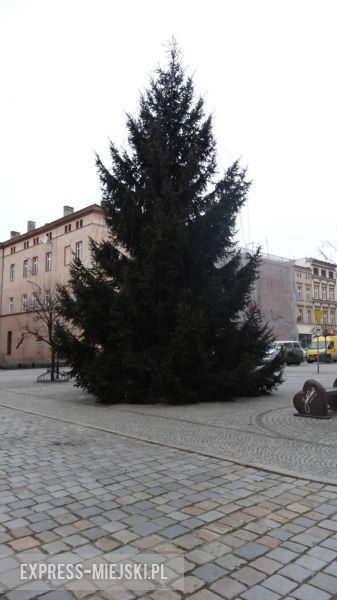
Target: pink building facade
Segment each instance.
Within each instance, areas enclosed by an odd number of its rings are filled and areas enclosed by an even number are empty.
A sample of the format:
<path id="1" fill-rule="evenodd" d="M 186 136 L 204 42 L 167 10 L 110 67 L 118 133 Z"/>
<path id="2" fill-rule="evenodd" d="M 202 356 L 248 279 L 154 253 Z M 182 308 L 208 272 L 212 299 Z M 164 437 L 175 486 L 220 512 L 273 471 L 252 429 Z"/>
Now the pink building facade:
<path id="1" fill-rule="evenodd" d="M 27 333 L 26 329 L 32 322 L 34 305 L 37 292 L 47 302 L 55 293 L 57 284 L 66 284 L 69 277 L 69 267 L 74 255 L 79 256 L 85 265 L 90 265 L 89 238 L 100 241 L 107 237 L 107 229 L 100 205 L 94 204 L 75 212 L 72 207 L 64 206 L 63 217 L 36 229 L 34 222 L 28 221 L 27 230 L 24 234 L 13 231 L 10 238 L 0 244 L 0 367 L 21 366 L 36 366 L 48 363 L 50 355 L 49 346 L 37 336 Z M 38 326 L 35 322 L 34 329 Z"/>

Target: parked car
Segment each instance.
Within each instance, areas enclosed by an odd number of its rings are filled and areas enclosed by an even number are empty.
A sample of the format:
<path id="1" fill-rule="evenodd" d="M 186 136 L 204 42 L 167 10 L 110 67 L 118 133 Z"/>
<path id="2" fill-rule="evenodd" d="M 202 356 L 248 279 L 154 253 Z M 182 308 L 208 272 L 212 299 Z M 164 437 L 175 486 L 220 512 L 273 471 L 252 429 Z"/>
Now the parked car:
<path id="1" fill-rule="evenodd" d="M 283 351 L 284 355 L 284 361 L 287 365 L 294 364 L 299 364 L 305 360 L 306 356 L 306 351 L 302 347 L 298 341 L 294 340 L 276 340 L 272 345 L 265 359 L 265 362 L 270 362 L 279 352 Z"/>
<path id="2" fill-rule="evenodd" d="M 278 340 L 273 343 L 277 346 L 276 347 L 285 349 L 287 351 L 291 349 L 295 349 L 301 352 L 304 359 L 306 356 L 306 350 L 301 346 L 300 342 L 295 340 L 294 341 L 284 340 L 286 341 L 280 340 Z"/>

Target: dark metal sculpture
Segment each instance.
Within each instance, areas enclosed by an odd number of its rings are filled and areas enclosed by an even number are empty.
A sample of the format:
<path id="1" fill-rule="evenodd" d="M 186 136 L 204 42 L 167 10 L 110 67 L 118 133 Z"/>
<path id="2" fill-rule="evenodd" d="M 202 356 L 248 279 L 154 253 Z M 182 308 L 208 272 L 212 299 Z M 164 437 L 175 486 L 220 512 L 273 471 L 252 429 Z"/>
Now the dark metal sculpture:
<path id="1" fill-rule="evenodd" d="M 324 387 L 316 380 L 310 379 L 305 382 L 302 391 L 296 393 L 293 399 L 294 406 L 298 412 L 294 416 L 298 416 L 327 419 L 330 418 L 328 411 L 328 396 Z"/>

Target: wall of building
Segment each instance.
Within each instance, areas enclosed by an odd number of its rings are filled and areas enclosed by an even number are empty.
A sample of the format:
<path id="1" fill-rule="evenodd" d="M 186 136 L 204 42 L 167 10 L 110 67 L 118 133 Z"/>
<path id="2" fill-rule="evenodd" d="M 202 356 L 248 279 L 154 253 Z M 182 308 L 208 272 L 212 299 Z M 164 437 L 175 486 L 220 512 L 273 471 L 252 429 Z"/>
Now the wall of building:
<path id="1" fill-rule="evenodd" d="M 276 257 L 271 258 L 263 255 L 259 270 L 259 276 L 255 285 L 254 297 L 261 310 L 265 322 L 269 325 L 277 339 L 290 340 L 294 340 L 298 339 L 298 333 L 296 323 L 296 291 L 294 283 L 294 266 L 293 261 Z"/>
<path id="2" fill-rule="evenodd" d="M 322 327 L 327 329 L 331 333 L 336 333 L 337 305 L 336 272 L 336 264 L 313 258 L 304 258 L 296 260 L 295 265 L 296 288 L 297 298 L 297 315 L 299 338 L 305 345 L 310 341 L 315 327 L 315 310 L 322 310 Z"/>
<path id="3" fill-rule="evenodd" d="M 47 290 L 53 298 L 57 284 L 66 284 L 69 278 L 69 269 L 74 253 L 81 252 L 81 259 L 87 267 L 90 263 L 89 238 L 100 241 L 109 236 L 100 205 L 92 205 L 74 213 L 68 206 L 62 218 L 33 230 L 34 223 L 28 222 L 29 232 L 19 234 L 0 244 L 0 366 L 35 365 L 47 363 L 50 357 L 49 346 L 36 335 L 28 334 L 26 328 L 37 330 L 42 324 L 34 321 L 35 314 L 26 310 L 31 308 L 34 293 L 39 293 L 42 298 Z M 259 276 L 255 284 L 254 299 L 260 307 L 265 322 L 269 325 L 277 339 L 300 339 L 305 345 L 310 341 L 314 325 L 314 311 L 318 308 L 323 308 L 325 324 L 331 331 L 336 332 L 337 302 L 336 265 L 311 258 L 299 259 L 295 261 L 263 254 L 259 270 Z"/>
<path id="4" fill-rule="evenodd" d="M 97 204 L 67 215 L 58 220 L 41 227 L 17 236 L 1 244 L 0 251 L 0 284 L 1 288 L 0 303 L 0 367 L 21 364 L 36 364 L 49 362 L 49 346 L 35 336 L 25 333 L 26 326 L 37 328 L 43 326 L 34 321 L 34 313 L 26 312 L 25 302 L 27 302 L 27 308 L 31 307 L 34 293 L 39 293 L 42 298 L 47 291 L 52 298 L 58 284 L 66 284 L 69 277 L 69 267 L 75 252 L 81 252 L 82 261 L 86 265 L 90 264 L 89 238 L 100 241 L 108 235 L 101 208 Z M 8 347 L 11 337 L 11 348 Z M 23 332 L 25 334 L 21 344 Z"/>
<path id="5" fill-rule="evenodd" d="M 333 333 L 337 331 L 336 323 L 337 317 L 337 293 L 336 264 L 313 258 L 298 259 L 294 261 L 285 258 L 263 255 L 255 288 L 254 296 L 261 309 L 264 319 L 272 329 L 277 339 L 299 339 L 304 347 L 310 343 L 314 331 L 315 323 L 315 310 L 322 309 L 323 313 L 322 326 L 328 328 L 329 332 Z"/>

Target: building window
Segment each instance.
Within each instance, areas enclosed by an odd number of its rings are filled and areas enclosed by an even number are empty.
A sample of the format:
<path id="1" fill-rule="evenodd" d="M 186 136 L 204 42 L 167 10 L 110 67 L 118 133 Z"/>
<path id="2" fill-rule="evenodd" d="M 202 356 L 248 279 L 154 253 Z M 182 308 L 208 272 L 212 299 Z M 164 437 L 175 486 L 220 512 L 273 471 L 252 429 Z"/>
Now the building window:
<path id="1" fill-rule="evenodd" d="M 50 290 L 45 290 L 44 297 L 44 303 L 45 307 L 48 307 L 50 304 Z"/>
<path id="2" fill-rule="evenodd" d="M 300 286 L 298 286 L 297 289 L 297 299 L 300 300 L 302 299 L 302 290 Z"/>
<path id="3" fill-rule="evenodd" d="M 71 250 L 71 246 L 69 245 L 64 247 L 64 264 L 65 266 L 70 264 L 71 262 L 71 257 L 72 253 Z"/>
<path id="4" fill-rule="evenodd" d="M 65 225 L 65 233 L 67 233 L 71 231 L 71 227 L 72 227 L 71 223 L 67 225 Z"/>
<path id="5" fill-rule="evenodd" d="M 330 323 L 333 324 L 335 323 L 335 309 L 330 309 Z"/>
<path id="6" fill-rule="evenodd" d="M 76 229 L 81 228 L 83 225 L 83 219 L 79 219 L 81 220 L 76 221 Z"/>
<path id="7" fill-rule="evenodd" d="M 311 309 L 308 309 L 307 312 L 307 321 L 308 323 L 312 323 L 312 314 Z"/>
<path id="8" fill-rule="evenodd" d="M 23 296 L 22 294 L 21 304 L 22 312 L 26 312 L 27 310 L 28 304 L 27 300 L 27 296 L 25 293 Z"/>
<path id="9" fill-rule="evenodd" d="M 29 269 L 29 261 L 28 259 L 24 259 L 23 264 L 23 276 L 25 279 L 28 275 Z"/>
<path id="10" fill-rule="evenodd" d="M 326 286 L 322 286 L 322 300 L 327 300 L 327 290 Z"/>
<path id="11" fill-rule="evenodd" d="M 10 281 L 13 281 L 15 278 L 15 264 L 11 264 L 10 267 Z"/>
<path id="12" fill-rule="evenodd" d="M 46 236 L 47 238 L 47 242 L 50 242 L 52 239 L 52 232 L 48 232 Z"/>
<path id="13" fill-rule="evenodd" d="M 299 313 L 297 318 L 297 322 L 301 323 L 303 320 L 303 309 L 301 308 L 299 308 Z"/>
<path id="14" fill-rule="evenodd" d="M 330 286 L 329 287 L 329 299 L 330 301 L 334 301 L 334 288 Z"/>
<path id="15" fill-rule="evenodd" d="M 83 243 L 81 240 L 80 242 L 76 242 L 75 253 L 76 257 L 81 260 L 82 260 L 83 248 Z"/>
<path id="16" fill-rule="evenodd" d="M 313 270 L 314 275 L 318 275 L 318 268 L 314 267 Z"/>
<path id="17" fill-rule="evenodd" d="M 7 334 L 7 355 L 11 355 L 12 351 L 12 331 L 8 331 Z"/>
<path id="18" fill-rule="evenodd" d="M 51 252 L 47 252 L 46 254 L 46 258 L 45 269 L 47 271 L 51 271 L 52 259 L 52 254 Z"/>
<path id="19" fill-rule="evenodd" d="M 323 324 L 327 324 L 328 322 L 328 314 L 327 310 L 324 310 L 323 313 Z"/>
<path id="20" fill-rule="evenodd" d="M 332 279 L 334 278 L 334 275 L 333 271 L 329 271 L 329 278 Z"/>
<path id="21" fill-rule="evenodd" d="M 321 275 L 322 277 L 326 277 L 326 270 L 325 269 L 321 269 Z"/>
<path id="22" fill-rule="evenodd" d="M 306 274 L 306 279 L 309 280 L 310 280 L 311 276 L 310 274 Z"/>
<path id="23" fill-rule="evenodd" d="M 30 240 L 24 242 L 24 249 L 30 248 L 29 247 L 29 241 Z"/>
<path id="24" fill-rule="evenodd" d="M 36 255 L 34 258 L 33 256 L 32 273 L 34 275 L 36 275 L 38 272 L 38 258 Z"/>
<path id="25" fill-rule="evenodd" d="M 39 244 L 39 237 L 37 237 L 33 239 L 33 244 L 34 246 Z"/>
<path id="26" fill-rule="evenodd" d="M 311 291 L 310 287 L 307 287 L 306 290 L 306 300 L 310 300 L 311 298 Z"/>
<path id="27" fill-rule="evenodd" d="M 319 287 L 318 285 L 314 285 L 314 299 L 318 299 L 319 297 Z"/>
<path id="28" fill-rule="evenodd" d="M 8 311 L 11 315 L 14 311 L 14 297 L 10 297 L 9 299 L 8 306 Z"/>
<path id="29" fill-rule="evenodd" d="M 13 254 L 16 252 L 16 247 L 14 246 L 12 246 L 10 250 L 10 253 Z"/>
<path id="30" fill-rule="evenodd" d="M 33 292 L 32 295 L 31 302 L 31 306 L 33 310 L 35 310 L 37 306 L 37 296 L 36 292 Z"/>

